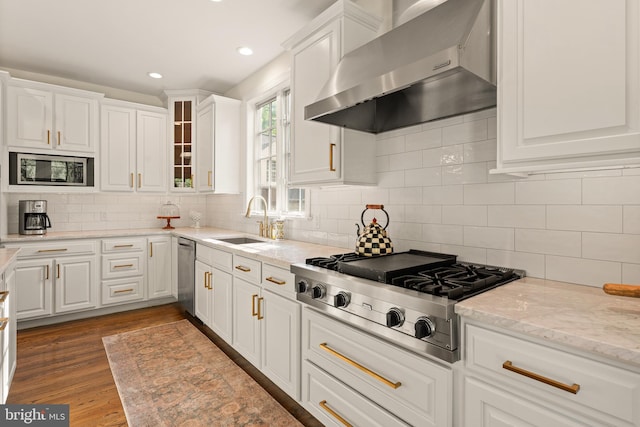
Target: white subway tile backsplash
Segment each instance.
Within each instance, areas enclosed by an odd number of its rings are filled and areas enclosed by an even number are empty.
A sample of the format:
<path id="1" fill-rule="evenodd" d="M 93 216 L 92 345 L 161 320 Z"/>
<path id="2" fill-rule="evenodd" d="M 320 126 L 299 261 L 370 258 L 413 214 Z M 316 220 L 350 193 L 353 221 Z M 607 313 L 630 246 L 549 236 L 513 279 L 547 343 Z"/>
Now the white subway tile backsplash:
<path id="1" fill-rule="evenodd" d="M 488 207 L 488 225 L 495 227 L 530 228 L 544 229 L 546 221 L 545 206 L 529 205 L 525 206 L 513 205 L 493 205 Z"/>
<path id="2" fill-rule="evenodd" d="M 623 211 L 623 232 L 631 234 L 640 234 L 640 205 L 636 206 L 624 206 Z"/>
<path id="3" fill-rule="evenodd" d="M 462 225 L 483 226 L 487 226 L 487 206 L 469 206 L 447 205 L 442 207 L 442 224 Z"/>
<path id="4" fill-rule="evenodd" d="M 487 249 L 483 248 L 470 247 L 466 246 L 451 245 L 447 245 L 443 244 L 441 248 L 442 253 L 457 255 L 457 259 L 458 261 L 482 264 L 487 264 Z"/>
<path id="5" fill-rule="evenodd" d="M 464 146 L 461 144 L 448 146 L 425 150 L 422 151 L 422 163 L 423 167 L 429 167 L 445 165 L 462 164 L 463 160 L 463 150 Z"/>
<path id="6" fill-rule="evenodd" d="M 384 156 L 377 156 L 376 159 L 376 171 L 379 172 L 385 172 L 390 171 L 390 158 L 389 154 Z"/>
<path id="7" fill-rule="evenodd" d="M 619 177 L 589 178 L 583 179 L 583 204 L 604 204 L 608 205 L 619 204 L 631 204 L 640 205 L 640 176 L 625 176 Z"/>
<path id="8" fill-rule="evenodd" d="M 582 232 L 582 256 L 585 258 L 633 263 L 640 264 L 640 235 L 601 233 Z"/>
<path id="9" fill-rule="evenodd" d="M 464 163 L 469 163 L 493 161 L 496 161 L 497 145 L 496 139 L 489 139 L 489 140 L 464 144 L 463 153 L 464 151 Z"/>
<path id="10" fill-rule="evenodd" d="M 479 247 L 491 249 L 514 250 L 514 230 L 510 228 L 484 227 L 464 226 L 464 246 Z"/>
<path id="11" fill-rule="evenodd" d="M 494 116 L 490 117 L 487 118 L 488 130 L 488 137 L 489 139 L 493 139 L 497 138 L 497 119 L 494 114 Z"/>
<path id="12" fill-rule="evenodd" d="M 622 283 L 627 284 L 640 284 L 640 264 L 630 264 L 624 263 L 622 266 Z"/>
<path id="13" fill-rule="evenodd" d="M 442 181 L 443 185 L 470 184 L 487 183 L 487 168 L 486 163 L 474 163 L 442 167 Z"/>
<path id="14" fill-rule="evenodd" d="M 404 181 L 406 186 L 420 186 L 424 187 L 435 186 L 440 186 L 442 183 L 442 167 L 428 167 L 430 168 L 410 169 L 404 171 Z"/>
<path id="15" fill-rule="evenodd" d="M 409 169 L 422 168 L 422 158 L 419 154 L 421 153 L 411 152 L 404 152 L 406 153 L 393 154 L 389 156 L 389 169 L 392 171 Z"/>
<path id="16" fill-rule="evenodd" d="M 605 283 L 620 283 L 621 279 L 621 264 L 617 262 L 601 261 L 584 258 L 575 258 L 556 256 L 546 256 L 545 263 L 546 279 L 587 285 L 596 287 L 600 287 Z"/>
<path id="17" fill-rule="evenodd" d="M 412 204 L 410 205 L 422 204 L 422 187 L 406 187 L 404 188 L 397 188 L 390 192 L 390 203 L 393 204 Z"/>
<path id="18" fill-rule="evenodd" d="M 423 203 L 433 205 L 463 205 L 463 185 L 453 185 L 451 186 L 425 187 L 423 189 Z"/>
<path id="19" fill-rule="evenodd" d="M 547 217 L 547 229 L 564 230 L 587 231 L 619 233 L 622 232 L 623 222 L 623 211 L 622 206 L 580 205 L 551 205 L 546 207 Z"/>
<path id="20" fill-rule="evenodd" d="M 395 154 L 401 153 L 405 152 L 405 136 L 397 136 L 397 137 L 382 139 L 378 139 L 376 142 L 376 156 Z"/>
<path id="21" fill-rule="evenodd" d="M 393 171 L 391 172 L 386 172 L 378 173 L 378 177 L 377 181 L 379 187 L 386 188 L 394 188 L 403 187 L 405 184 L 405 171 Z M 318 192 L 323 192 L 321 191 L 315 191 Z"/>
<path id="22" fill-rule="evenodd" d="M 569 179 L 567 180 L 539 181 L 516 182 L 515 186 L 516 204 L 555 205 L 573 205 L 581 203 L 581 179 Z"/>
<path id="23" fill-rule="evenodd" d="M 469 205 L 503 205 L 514 204 L 515 198 L 515 190 L 514 183 L 498 183 L 474 184 L 464 185 L 464 204 Z"/>
<path id="24" fill-rule="evenodd" d="M 487 264 L 517 269 L 524 270 L 527 277 L 545 278 L 545 256 L 541 254 L 528 253 L 522 252 L 495 250 L 489 249 L 487 252 Z"/>
<path id="25" fill-rule="evenodd" d="M 422 240 L 432 243 L 439 243 L 455 245 L 463 245 L 463 227 L 456 225 L 423 224 L 422 233 Z"/>
<path id="26" fill-rule="evenodd" d="M 480 120 L 465 122 L 442 128 L 443 136 L 442 141 L 444 145 L 450 145 L 476 141 L 479 141 L 488 139 L 487 122 L 486 118 Z"/>
<path id="27" fill-rule="evenodd" d="M 515 250 L 521 252 L 525 252 L 576 257 L 580 257 L 582 250 L 581 244 L 582 242 L 582 237 L 580 232 L 566 231 L 556 231 L 532 229 L 515 229 Z"/>
<path id="28" fill-rule="evenodd" d="M 404 221 L 414 223 L 427 223 L 438 224 L 442 222 L 443 216 L 443 207 L 440 205 L 423 205 L 419 206 L 409 205 L 404 217 Z"/>
<path id="29" fill-rule="evenodd" d="M 407 152 L 414 151 L 423 150 L 442 146 L 442 132 L 440 128 L 430 129 L 411 134 L 405 136 L 405 148 Z"/>
<path id="30" fill-rule="evenodd" d="M 442 129 L 446 127 L 451 126 L 458 124 L 462 124 L 464 121 L 464 116 L 454 116 L 456 117 L 451 117 L 435 121 L 422 124 L 422 130 L 437 129 Z"/>

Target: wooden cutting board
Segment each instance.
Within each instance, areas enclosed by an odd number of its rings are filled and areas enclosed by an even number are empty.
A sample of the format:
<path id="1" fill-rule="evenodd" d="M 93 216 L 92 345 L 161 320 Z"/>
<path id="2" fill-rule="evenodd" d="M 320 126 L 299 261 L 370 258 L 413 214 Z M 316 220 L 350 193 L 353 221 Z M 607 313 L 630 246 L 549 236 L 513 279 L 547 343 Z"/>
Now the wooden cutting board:
<path id="1" fill-rule="evenodd" d="M 622 296 L 633 297 L 640 298 L 640 285 L 619 284 L 607 283 L 603 286 L 604 292 L 608 294 Z"/>

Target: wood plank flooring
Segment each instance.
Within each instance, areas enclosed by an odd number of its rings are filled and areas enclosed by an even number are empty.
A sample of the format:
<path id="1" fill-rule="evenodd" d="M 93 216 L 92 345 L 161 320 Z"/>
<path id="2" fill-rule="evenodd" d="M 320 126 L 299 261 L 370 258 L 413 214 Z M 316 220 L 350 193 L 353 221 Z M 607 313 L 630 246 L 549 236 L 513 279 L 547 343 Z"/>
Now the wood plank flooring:
<path id="1" fill-rule="evenodd" d="M 70 404 L 70 426 L 127 426 L 125 415 L 111 372 L 102 342 L 102 337 L 142 328 L 168 323 L 186 318 L 199 328 L 217 345 L 306 426 L 317 426 L 321 424 L 287 395 L 278 388 L 199 321 L 182 312 L 177 305 L 171 304 L 53 325 L 18 331 L 17 366 L 7 403 L 24 404 Z"/>

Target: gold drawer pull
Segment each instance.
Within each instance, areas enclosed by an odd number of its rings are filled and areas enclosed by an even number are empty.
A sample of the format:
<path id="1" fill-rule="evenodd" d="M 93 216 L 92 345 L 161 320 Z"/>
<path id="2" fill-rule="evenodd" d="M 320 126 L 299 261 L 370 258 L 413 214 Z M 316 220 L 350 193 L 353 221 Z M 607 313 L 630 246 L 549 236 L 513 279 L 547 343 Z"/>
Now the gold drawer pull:
<path id="1" fill-rule="evenodd" d="M 58 136 L 57 144 L 58 146 L 61 145 L 61 131 L 59 131 L 57 132 Z"/>
<path id="2" fill-rule="evenodd" d="M 133 244 L 117 244 L 119 245 L 114 245 L 113 248 L 130 248 L 134 246 Z"/>
<path id="3" fill-rule="evenodd" d="M 251 270 L 250 268 L 245 266 L 239 265 L 234 267 L 236 268 L 235 269 L 239 270 L 243 272 L 250 272 Z"/>
<path id="4" fill-rule="evenodd" d="M 286 283 L 286 281 L 280 280 L 271 276 L 266 278 L 267 281 L 274 283 L 278 285 L 285 285 Z"/>
<path id="5" fill-rule="evenodd" d="M 0 294 L 0 303 L 4 303 L 9 294 L 9 291 L 1 291 Z"/>
<path id="6" fill-rule="evenodd" d="M 352 427 L 352 425 L 348 422 L 341 416 L 329 407 L 326 400 L 322 400 L 324 401 L 319 402 L 319 404 L 322 408 L 323 409 L 340 422 L 346 427 Z"/>
<path id="7" fill-rule="evenodd" d="M 47 144 L 50 145 L 51 131 L 52 130 L 47 130 Z"/>
<path id="8" fill-rule="evenodd" d="M 258 296 L 258 294 L 253 294 L 252 297 L 252 316 L 258 316 L 258 312 L 256 310 L 256 306 L 255 301 L 256 303 L 256 299 Z"/>
<path id="9" fill-rule="evenodd" d="M 134 290 L 133 288 L 129 288 L 129 289 L 116 290 L 113 292 L 114 294 L 125 293 L 133 292 Z"/>
<path id="10" fill-rule="evenodd" d="M 508 370 L 535 380 L 552 386 L 571 393 L 576 394 L 580 390 L 580 386 L 578 384 L 568 385 L 554 380 L 540 375 L 515 366 L 513 365 L 511 361 L 508 360 L 503 363 L 502 367 Z"/>
<path id="11" fill-rule="evenodd" d="M 330 143 L 329 146 L 329 171 L 336 171 L 334 164 L 334 149 L 336 146 L 336 144 L 334 143 Z"/>
<path id="12" fill-rule="evenodd" d="M 43 249 L 36 251 L 39 253 L 57 252 L 63 252 L 69 250 L 66 248 L 61 248 L 57 249 Z"/>
<path id="13" fill-rule="evenodd" d="M 392 388 L 395 389 L 399 388 L 401 386 L 401 382 L 393 382 L 387 379 L 365 367 L 343 355 L 331 348 L 325 343 L 321 343 L 320 346 L 322 349 L 337 357 L 352 366 L 360 370 L 379 381 Z"/>
<path id="14" fill-rule="evenodd" d="M 125 264 L 121 265 L 116 265 L 112 268 L 130 268 L 134 266 L 133 264 Z"/>
<path id="15" fill-rule="evenodd" d="M 4 331 L 9 322 L 9 318 L 0 318 L 0 331 Z"/>

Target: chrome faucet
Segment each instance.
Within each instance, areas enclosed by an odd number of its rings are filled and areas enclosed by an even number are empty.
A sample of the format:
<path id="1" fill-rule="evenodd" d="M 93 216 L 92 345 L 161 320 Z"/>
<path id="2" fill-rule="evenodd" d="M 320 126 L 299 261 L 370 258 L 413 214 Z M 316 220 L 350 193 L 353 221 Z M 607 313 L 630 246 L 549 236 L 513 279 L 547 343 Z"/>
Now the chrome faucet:
<path id="1" fill-rule="evenodd" d="M 251 207 L 254 199 L 258 199 L 262 201 L 264 209 L 264 216 L 263 221 L 257 221 L 259 224 L 259 237 L 265 237 L 272 238 L 270 228 L 268 223 L 267 210 L 267 203 L 264 197 L 260 196 L 253 196 L 250 200 L 248 204 L 246 213 L 244 217 L 250 218 L 251 212 Z"/>

